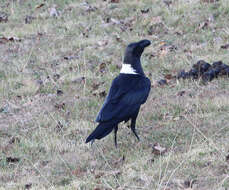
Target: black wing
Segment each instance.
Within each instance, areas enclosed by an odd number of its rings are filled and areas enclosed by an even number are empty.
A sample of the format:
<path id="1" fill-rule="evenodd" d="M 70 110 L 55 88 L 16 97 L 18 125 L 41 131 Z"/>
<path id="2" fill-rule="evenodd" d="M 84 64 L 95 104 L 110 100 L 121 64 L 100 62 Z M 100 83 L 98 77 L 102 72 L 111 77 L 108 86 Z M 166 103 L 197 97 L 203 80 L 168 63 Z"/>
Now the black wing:
<path id="1" fill-rule="evenodd" d="M 141 77 L 135 75 L 133 79 L 122 77 L 118 77 L 113 80 L 111 87 L 103 105 L 96 119 L 97 122 L 105 122 L 114 119 L 119 121 L 127 119 L 130 116 L 136 112 L 139 108 L 141 104 L 145 103 L 149 94 L 150 88 L 150 81 L 148 78 L 140 76 Z"/>

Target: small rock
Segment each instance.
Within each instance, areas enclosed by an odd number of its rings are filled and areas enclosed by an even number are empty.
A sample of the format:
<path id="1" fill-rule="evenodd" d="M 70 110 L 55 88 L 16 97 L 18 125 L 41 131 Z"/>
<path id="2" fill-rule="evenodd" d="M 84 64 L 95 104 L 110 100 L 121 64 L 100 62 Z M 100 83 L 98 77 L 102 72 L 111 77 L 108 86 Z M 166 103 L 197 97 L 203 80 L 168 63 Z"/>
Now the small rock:
<path id="1" fill-rule="evenodd" d="M 17 137 L 13 137 L 9 140 L 9 144 L 13 144 L 21 142 L 19 141 L 21 140 Z"/>
<path id="2" fill-rule="evenodd" d="M 84 7 L 86 12 L 92 12 L 97 10 L 97 7 L 95 7 L 91 6 L 88 2 L 85 2 L 80 4 L 83 8 Z"/>
<path id="3" fill-rule="evenodd" d="M 78 59 L 80 57 L 76 55 L 71 55 L 73 56 L 64 56 L 64 59 L 67 60 Z"/>
<path id="4" fill-rule="evenodd" d="M 60 96 L 64 94 L 62 90 L 60 89 L 58 89 L 57 92 L 57 96 Z"/>
<path id="5" fill-rule="evenodd" d="M 65 103 L 58 103 L 60 104 L 56 103 L 54 106 L 55 108 L 61 110 L 61 109 L 64 110 L 66 106 L 65 107 Z"/>
<path id="6" fill-rule="evenodd" d="M 220 48 L 223 49 L 228 49 L 229 48 L 229 44 L 224 44 L 226 45 L 221 45 Z"/>
<path id="7" fill-rule="evenodd" d="M 51 17 L 58 17 L 59 15 L 58 11 L 56 10 L 56 6 L 53 7 L 52 6 L 49 10 L 49 13 Z"/>
<path id="8" fill-rule="evenodd" d="M 193 68 L 189 71 L 189 75 L 194 79 L 198 79 L 199 75 L 199 73 L 197 69 Z"/>
<path id="9" fill-rule="evenodd" d="M 212 66 L 215 67 L 219 67 L 224 63 L 221 61 L 215 61 L 217 62 L 213 62 Z"/>
<path id="10" fill-rule="evenodd" d="M 226 157 L 226 160 L 229 164 L 229 153 Z"/>
<path id="11" fill-rule="evenodd" d="M 10 108 L 8 104 L 4 105 L 4 106 L 0 108 L 0 114 L 1 112 L 4 113 L 9 113 L 10 112 Z"/>
<path id="12" fill-rule="evenodd" d="M 86 78 L 84 77 L 80 77 L 75 79 L 71 82 L 76 83 L 84 83 Z"/>
<path id="13" fill-rule="evenodd" d="M 214 74 L 213 74 L 210 72 L 206 72 L 202 75 L 202 79 L 204 82 L 211 81 L 214 79 Z"/>
<path id="14" fill-rule="evenodd" d="M 180 70 L 182 71 L 179 71 L 177 75 L 177 79 L 181 79 L 179 78 L 186 79 L 190 77 L 190 76 L 188 72 L 185 72 L 185 70 Z"/>
<path id="15" fill-rule="evenodd" d="M 229 77 L 229 67 L 225 69 L 224 68 L 223 75 L 225 75 Z"/>
<path id="16" fill-rule="evenodd" d="M 185 91 L 181 91 L 176 94 L 179 96 L 183 96 L 185 93 Z"/>
<path id="17" fill-rule="evenodd" d="M 25 189 L 30 189 L 32 187 L 32 183 L 27 183 L 29 184 L 25 184 Z"/>
<path id="18" fill-rule="evenodd" d="M 194 183 L 195 183 L 198 181 L 194 179 L 195 180 L 185 180 L 184 183 L 184 187 L 187 188 L 192 188 Z"/>
<path id="19" fill-rule="evenodd" d="M 27 15 L 25 19 L 25 23 L 27 24 L 31 24 L 32 22 L 35 18 L 36 17 L 30 16 Z"/>
<path id="20" fill-rule="evenodd" d="M 219 72 L 219 70 L 217 69 L 212 69 L 206 72 L 202 75 L 202 79 L 204 82 L 209 81 L 211 81 L 218 76 Z"/>
<path id="21" fill-rule="evenodd" d="M 172 1 L 170 0 L 163 0 L 164 4 L 165 3 L 169 8 L 172 3 Z"/>
<path id="22" fill-rule="evenodd" d="M 121 1 L 119 0 L 112 0 L 109 2 L 114 3 L 119 3 Z"/>
<path id="23" fill-rule="evenodd" d="M 4 12 L 0 12 L 0 22 L 5 22 L 5 24 L 8 20 L 8 14 Z"/>
<path id="24" fill-rule="evenodd" d="M 58 81 L 56 80 L 60 79 L 60 74 L 54 74 L 53 77 L 54 81 Z"/>
<path id="25" fill-rule="evenodd" d="M 208 70 L 211 66 L 211 65 L 203 60 L 199 60 L 196 64 L 193 65 L 193 68 L 197 69 L 199 74 L 200 75 L 201 75 Z"/>
<path id="26" fill-rule="evenodd" d="M 11 163 L 19 162 L 21 160 L 19 158 L 13 157 L 7 157 L 6 160 L 6 162 Z"/>
<path id="27" fill-rule="evenodd" d="M 153 146 L 153 151 L 152 152 L 157 155 L 162 155 L 168 150 L 164 147 L 160 147 L 162 146 L 158 143 L 155 143 Z"/>
<path id="28" fill-rule="evenodd" d="M 36 84 L 43 85 L 43 80 L 39 79 L 36 81 L 38 83 Z"/>
<path id="29" fill-rule="evenodd" d="M 143 14 L 145 14 L 149 12 L 149 8 L 145 9 L 142 9 L 141 12 Z"/>
<path id="30" fill-rule="evenodd" d="M 166 80 L 164 79 L 160 79 L 162 80 L 157 81 L 157 84 L 161 86 L 166 85 L 168 84 Z"/>

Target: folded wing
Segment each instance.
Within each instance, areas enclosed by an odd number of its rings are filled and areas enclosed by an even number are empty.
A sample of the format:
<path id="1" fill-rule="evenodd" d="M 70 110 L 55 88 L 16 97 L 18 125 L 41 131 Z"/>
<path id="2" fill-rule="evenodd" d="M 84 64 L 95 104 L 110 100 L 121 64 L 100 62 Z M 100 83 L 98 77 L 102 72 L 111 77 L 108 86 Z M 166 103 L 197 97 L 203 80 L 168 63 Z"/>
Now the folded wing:
<path id="1" fill-rule="evenodd" d="M 135 80 L 130 80 L 123 78 L 120 76 L 115 79 L 112 83 L 111 87 L 103 105 L 96 119 L 97 122 L 106 122 L 111 120 L 115 120 L 116 122 L 120 122 L 127 119 L 136 112 L 139 108 L 141 104 L 145 103 L 146 100 L 149 94 L 150 88 L 150 81 L 148 78 L 140 76 L 138 77 L 137 78 L 135 74 Z M 123 83 L 127 83 L 124 86 Z"/>

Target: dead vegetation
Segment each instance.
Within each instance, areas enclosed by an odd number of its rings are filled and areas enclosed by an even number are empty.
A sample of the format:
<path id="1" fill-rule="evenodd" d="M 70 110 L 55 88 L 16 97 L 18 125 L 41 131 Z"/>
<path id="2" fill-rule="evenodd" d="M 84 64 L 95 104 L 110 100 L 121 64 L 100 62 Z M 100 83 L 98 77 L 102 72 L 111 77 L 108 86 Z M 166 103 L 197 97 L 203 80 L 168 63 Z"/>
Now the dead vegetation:
<path id="1" fill-rule="evenodd" d="M 228 161 L 229 149 L 228 143 L 229 135 L 229 91 L 228 78 L 219 78 L 206 85 L 202 85 L 199 80 L 178 81 L 173 78 L 179 70 L 189 68 L 200 59 L 211 63 L 218 59 L 229 64 L 228 45 L 229 24 L 227 20 L 229 5 L 227 0 L 213 1 L 198 0 L 144 1 L 95 0 L 89 1 L 35 1 L 35 0 L 0 1 L 0 160 L 0 188 L 5 189 L 45 189 L 49 188 L 62 189 L 120 189 L 203 190 L 211 189 L 224 190 L 229 189 L 229 165 Z M 152 45 L 147 50 L 142 58 L 143 67 L 153 84 L 152 90 L 147 102 L 143 107 L 137 121 L 137 129 L 141 138 L 139 144 L 124 124 L 120 129 L 119 149 L 114 148 L 112 135 L 90 147 L 84 143 L 87 136 L 95 126 L 94 119 L 103 101 L 111 81 L 119 72 L 125 46 L 130 42 L 146 38 L 152 41 Z M 157 85 L 156 82 L 162 78 L 166 79 L 167 85 Z"/>

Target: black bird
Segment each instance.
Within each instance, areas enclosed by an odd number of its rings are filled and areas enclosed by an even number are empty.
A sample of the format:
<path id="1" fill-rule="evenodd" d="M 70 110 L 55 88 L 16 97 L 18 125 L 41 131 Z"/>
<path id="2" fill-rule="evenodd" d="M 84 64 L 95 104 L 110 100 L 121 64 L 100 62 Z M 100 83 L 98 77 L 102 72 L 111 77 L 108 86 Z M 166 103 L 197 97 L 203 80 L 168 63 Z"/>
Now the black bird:
<path id="1" fill-rule="evenodd" d="M 93 143 L 95 139 L 100 139 L 106 136 L 114 129 L 114 140 L 116 148 L 117 146 L 117 138 L 118 124 L 123 121 L 128 122 L 131 118 L 131 129 L 134 134 L 139 141 L 139 138 L 135 130 L 136 119 L 138 115 L 141 104 L 145 103 L 149 94 L 151 85 L 150 81 L 145 75 L 142 68 L 140 58 L 143 52 L 145 47 L 149 46 L 152 43 L 148 40 L 141 40 L 141 41 L 129 44 L 126 49 L 124 59 L 120 73 L 112 82 L 111 87 L 103 105 L 97 116 L 96 121 L 99 123 L 95 130 L 87 137 L 86 142 L 87 143 L 91 141 Z"/>

